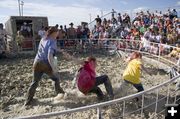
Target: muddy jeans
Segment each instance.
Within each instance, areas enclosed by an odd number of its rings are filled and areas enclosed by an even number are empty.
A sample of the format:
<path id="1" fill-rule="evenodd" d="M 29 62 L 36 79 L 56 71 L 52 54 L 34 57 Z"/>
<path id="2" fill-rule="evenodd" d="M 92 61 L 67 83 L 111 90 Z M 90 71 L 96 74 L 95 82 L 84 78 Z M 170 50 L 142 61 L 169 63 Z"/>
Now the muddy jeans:
<path id="1" fill-rule="evenodd" d="M 125 82 L 130 84 L 134 86 L 138 91 L 139 92 L 144 91 L 143 85 L 141 83 L 137 84 L 134 84 L 126 80 L 124 80 Z"/>
<path id="2" fill-rule="evenodd" d="M 89 92 L 92 93 L 96 93 L 98 97 L 98 98 L 102 98 L 104 96 L 102 90 L 98 87 L 100 84 L 104 84 L 107 92 L 110 97 L 113 98 L 114 96 L 112 86 L 110 81 L 107 75 L 101 75 L 103 76 L 96 77 L 95 87 Z"/>
<path id="3" fill-rule="evenodd" d="M 44 73 L 48 75 L 54 82 L 55 90 L 57 94 L 60 93 L 64 93 L 63 89 L 60 86 L 59 77 L 58 77 L 54 75 L 50 66 L 49 64 L 48 66 L 48 64 L 41 61 L 38 61 L 38 63 L 37 61 L 33 67 L 34 68 L 33 71 L 34 69 L 33 74 L 33 80 L 29 89 L 28 90 L 27 97 L 27 101 L 31 101 L 33 98 L 37 87 L 39 82 L 40 81 L 42 76 Z"/>

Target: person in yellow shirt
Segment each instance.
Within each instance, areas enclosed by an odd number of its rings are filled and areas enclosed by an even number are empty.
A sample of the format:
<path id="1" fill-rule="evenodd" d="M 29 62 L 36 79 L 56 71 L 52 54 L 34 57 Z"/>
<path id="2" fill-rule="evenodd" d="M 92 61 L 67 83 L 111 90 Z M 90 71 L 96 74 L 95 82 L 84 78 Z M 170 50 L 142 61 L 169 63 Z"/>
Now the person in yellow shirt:
<path id="1" fill-rule="evenodd" d="M 128 62 L 128 64 L 123 74 L 123 78 L 125 83 L 128 83 L 133 85 L 138 91 L 138 92 L 143 91 L 144 91 L 143 85 L 142 85 L 140 80 L 141 70 L 142 69 L 144 70 L 149 74 L 147 70 L 143 67 L 141 59 L 142 59 L 142 54 L 138 52 L 134 52 L 130 55 L 131 56 L 127 58 L 126 62 Z"/>
<path id="2" fill-rule="evenodd" d="M 168 57 L 177 57 L 178 55 L 178 49 L 177 48 L 173 48 L 173 49 L 168 55 Z"/>

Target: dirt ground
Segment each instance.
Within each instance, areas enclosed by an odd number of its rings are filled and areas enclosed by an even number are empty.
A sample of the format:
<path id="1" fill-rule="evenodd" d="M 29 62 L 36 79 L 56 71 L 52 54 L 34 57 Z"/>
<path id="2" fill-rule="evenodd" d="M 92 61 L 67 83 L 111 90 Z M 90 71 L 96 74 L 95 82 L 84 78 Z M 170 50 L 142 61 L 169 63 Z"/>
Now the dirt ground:
<path id="1" fill-rule="evenodd" d="M 59 55 L 58 60 L 59 70 L 61 78 L 61 85 L 67 94 L 63 99 L 56 100 L 54 99 L 55 95 L 54 87 L 52 86 L 52 82 L 48 76 L 44 75 L 37 89 L 33 106 L 29 107 L 23 106 L 24 104 L 26 94 L 31 82 L 32 78 L 32 67 L 34 55 L 26 55 L 11 59 L 0 59 L 0 106 L 0 118 L 11 118 L 30 115 L 40 114 L 49 112 L 60 111 L 74 108 L 94 104 L 99 102 L 94 94 L 85 96 L 79 92 L 76 88 L 73 88 L 72 81 L 74 77 L 76 72 L 80 66 L 73 61 L 64 58 Z M 120 85 L 122 81 L 122 74 L 127 64 L 120 58 L 115 55 L 113 55 L 94 53 L 96 54 L 92 54 L 97 57 L 98 64 L 97 69 L 97 75 L 107 74 L 111 80 L 113 88 L 116 94 L 116 98 L 131 94 L 136 93 L 136 89 L 131 86 L 125 89 L 118 90 Z M 145 90 L 161 83 L 168 80 L 168 76 L 163 69 L 159 69 L 158 64 L 151 64 L 151 62 L 144 61 L 144 66 L 154 75 L 150 76 L 143 71 L 141 79 L 144 86 Z M 117 103 L 117 104 L 105 107 L 104 107 L 102 112 L 105 118 L 109 119 L 120 118 L 122 111 L 122 103 Z M 96 117 L 96 110 L 90 110 L 79 113 L 76 113 L 52 118 L 62 118 L 64 119 L 69 118 L 80 119 L 84 119 L 88 118 L 93 119 Z M 138 108 L 133 99 L 126 102 L 126 111 L 134 110 L 134 109 Z M 156 93 L 153 92 L 146 95 L 145 98 L 147 104 L 155 100 Z M 144 114 L 144 118 L 150 118 L 154 115 L 152 110 L 147 110 Z M 79 53 L 74 56 L 78 59 L 82 60 L 86 58 L 90 54 L 82 55 L 82 53 Z M 167 88 L 165 87 L 160 90 L 161 97 L 165 96 Z M 136 112 L 135 114 L 131 114 L 129 118 L 139 117 Z M 101 87 L 105 93 L 104 85 L 99 87 Z"/>

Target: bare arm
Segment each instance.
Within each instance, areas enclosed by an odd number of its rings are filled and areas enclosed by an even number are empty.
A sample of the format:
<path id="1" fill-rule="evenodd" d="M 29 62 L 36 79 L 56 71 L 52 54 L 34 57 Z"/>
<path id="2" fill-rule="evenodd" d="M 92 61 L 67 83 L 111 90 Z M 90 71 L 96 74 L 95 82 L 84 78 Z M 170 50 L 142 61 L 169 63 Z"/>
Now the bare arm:
<path id="1" fill-rule="evenodd" d="M 53 54 L 52 53 L 48 53 L 48 61 L 52 69 L 53 73 L 56 73 L 57 71 L 56 66 L 54 66 L 54 64 L 53 59 L 54 61 Z"/>
<path id="2" fill-rule="evenodd" d="M 64 49 L 58 49 L 58 52 L 61 52 L 64 56 L 66 59 L 75 61 L 75 63 L 79 64 L 83 64 L 84 61 L 82 61 L 76 58 L 72 55 L 71 55 L 63 50 Z"/>
<path id="3" fill-rule="evenodd" d="M 147 70 L 146 69 L 142 64 L 141 66 L 141 70 L 145 71 L 145 72 L 151 76 L 153 75 Z"/>

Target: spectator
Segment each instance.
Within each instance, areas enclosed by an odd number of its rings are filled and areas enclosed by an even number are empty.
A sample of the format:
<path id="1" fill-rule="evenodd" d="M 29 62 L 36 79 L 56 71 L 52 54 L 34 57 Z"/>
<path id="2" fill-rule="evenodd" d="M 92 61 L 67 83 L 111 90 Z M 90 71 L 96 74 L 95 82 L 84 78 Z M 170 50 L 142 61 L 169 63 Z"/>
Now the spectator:
<path id="1" fill-rule="evenodd" d="M 28 27 L 28 25 L 25 21 L 21 27 L 20 31 L 24 37 L 30 37 L 31 35 L 31 29 L 29 25 Z"/>
<path id="2" fill-rule="evenodd" d="M 177 49 L 178 48 L 173 48 L 173 49 L 168 55 L 168 57 L 178 57 L 179 53 Z"/>
<path id="3" fill-rule="evenodd" d="M 66 39 L 67 37 L 67 29 L 66 25 L 64 25 L 65 37 Z"/>
<path id="4" fill-rule="evenodd" d="M 103 27 L 106 28 L 107 26 L 107 20 L 108 19 L 104 18 L 103 23 Z"/>
<path id="5" fill-rule="evenodd" d="M 40 35 L 40 39 L 46 36 L 46 34 L 45 27 L 43 25 L 42 27 L 38 32 L 39 37 Z"/>
<path id="6" fill-rule="evenodd" d="M 60 28 L 58 32 L 57 39 L 57 45 L 61 47 L 62 49 L 64 46 L 65 31 L 63 29 L 63 27 L 64 26 L 60 25 Z"/>
<path id="7" fill-rule="evenodd" d="M 69 39 L 73 39 L 77 38 L 77 36 L 76 29 L 72 26 L 75 24 L 71 23 L 69 24 L 70 26 L 67 30 L 67 36 Z"/>
<path id="8" fill-rule="evenodd" d="M 98 14 L 96 20 L 95 18 L 96 22 L 96 25 L 101 25 L 102 21 L 100 17 L 99 16 Z"/>
<path id="9" fill-rule="evenodd" d="M 111 21 L 113 25 L 113 26 L 117 25 L 117 21 L 115 17 L 114 16 L 113 14 Z"/>
<path id="10" fill-rule="evenodd" d="M 121 13 L 118 13 L 118 22 L 121 26 L 122 22 L 122 18 Z"/>

